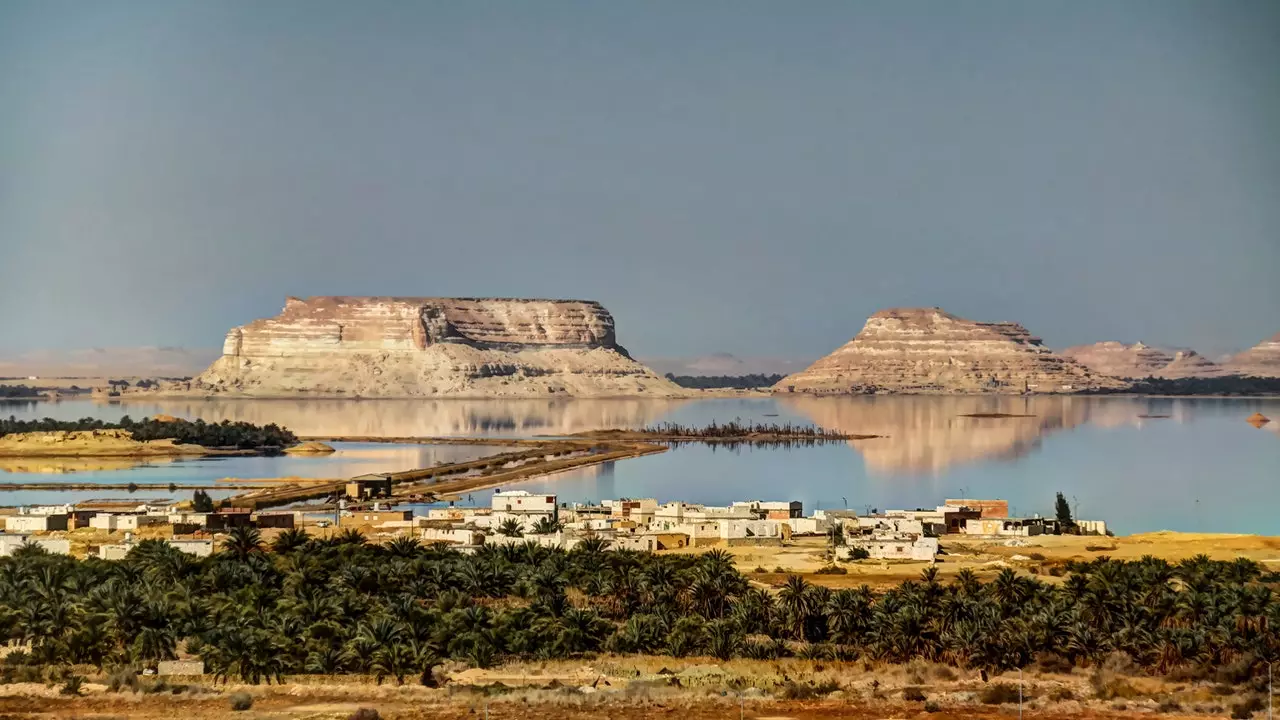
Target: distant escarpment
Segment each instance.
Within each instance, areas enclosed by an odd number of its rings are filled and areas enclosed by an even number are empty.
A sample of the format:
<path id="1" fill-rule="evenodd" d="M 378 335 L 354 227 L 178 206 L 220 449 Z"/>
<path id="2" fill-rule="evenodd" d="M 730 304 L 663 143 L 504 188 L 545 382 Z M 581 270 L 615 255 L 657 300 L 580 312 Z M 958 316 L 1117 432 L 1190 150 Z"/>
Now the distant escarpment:
<path id="1" fill-rule="evenodd" d="M 915 394 L 984 393 L 1007 394 L 1030 393 L 1056 393 L 1124 387 L 1123 381 L 1100 375 L 1073 360 L 1053 353 L 1019 324 L 1008 322 L 987 323 L 965 320 L 936 308 L 900 308 L 879 311 L 868 319 L 863 329 L 849 342 L 801 372 L 787 376 L 773 387 L 778 392 L 829 393 L 902 393 Z"/>
<path id="2" fill-rule="evenodd" d="M 682 390 L 635 361 L 616 343 L 613 317 L 597 302 L 570 300 L 386 297 L 289 297 L 281 314 L 232 329 L 227 335 L 222 356 L 190 383 L 162 391 L 266 397 L 419 397 L 424 396 L 505 397 L 649 395 L 679 395 Z"/>
<path id="3" fill-rule="evenodd" d="M 1248 350 L 1231 357 L 1224 365 L 1227 370 L 1234 374 L 1257 377 L 1280 377 L 1280 333 L 1277 334 Z"/>
<path id="4" fill-rule="evenodd" d="M 1073 359 L 1100 374 L 1117 378 L 1138 379 L 1152 377 L 1169 379 L 1217 377 L 1229 374 L 1228 370 L 1210 361 L 1192 350 L 1180 350 L 1172 353 L 1137 342 L 1129 346 L 1119 342 L 1109 341 L 1089 345 L 1070 347 L 1060 352 L 1063 356 Z"/>

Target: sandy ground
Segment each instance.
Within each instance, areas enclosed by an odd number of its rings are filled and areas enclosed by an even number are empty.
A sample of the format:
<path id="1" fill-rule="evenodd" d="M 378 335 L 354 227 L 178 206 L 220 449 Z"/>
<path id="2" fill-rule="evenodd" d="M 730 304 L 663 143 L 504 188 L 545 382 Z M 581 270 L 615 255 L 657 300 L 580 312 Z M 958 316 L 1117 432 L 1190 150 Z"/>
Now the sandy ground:
<path id="1" fill-rule="evenodd" d="M 1122 537 L 1050 536 L 998 540 L 949 535 L 940 541 L 943 552 L 936 564 L 941 579 L 952 577 L 963 568 L 968 568 L 985 580 L 1007 566 L 1050 582 L 1060 580 L 1048 574 L 1050 569 L 1072 560 L 1090 560 L 1105 556 L 1116 559 L 1135 560 L 1147 555 L 1176 561 L 1202 554 L 1218 560 L 1248 557 L 1271 569 L 1280 569 L 1280 537 L 1225 534 L 1157 532 Z M 825 559 L 826 538 L 803 537 L 784 547 L 743 547 L 723 548 L 734 556 L 735 566 L 754 580 L 768 584 L 780 583 L 788 573 L 798 573 L 815 583 L 832 587 L 854 587 L 864 584 L 883 587 L 918 577 L 931 563 L 924 561 L 886 561 L 868 560 L 838 563 L 848 573 L 843 575 L 815 574 L 830 562 Z M 700 547 L 677 552 L 698 552 L 707 549 Z"/>
<path id="2" fill-rule="evenodd" d="M 79 697 L 61 696 L 58 683 L 0 685 L 0 718 L 223 718 L 348 718 L 361 708 L 375 709 L 382 718 L 692 718 L 816 719 L 821 718 L 987 718 L 1016 716 L 1018 704 L 984 705 L 980 695 L 987 685 L 974 673 L 922 663 L 905 666 L 868 665 L 858 662 L 817 664 L 800 660 L 715 662 L 705 658 L 642 658 L 602 656 L 589 661 L 522 663 L 489 670 L 442 668 L 443 688 L 426 688 L 413 683 L 377 685 L 368 677 L 298 677 L 276 686 L 219 685 L 210 678 L 168 678 L 168 686 L 158 692 L 144 678 L 144 692 L 109 693 L 98 677 L 89 676 Z M 1108 682 L 1122 689 L 1122 700 L 1096 700 L 1087 670 L 1053 675 L 1032 670 L 1023 674 L 1026 718 L 1128 718 L 1147 716 L 1163 706 L 1162 717 L 1223 717 L 1240 695 L 1206 683 L 1168 683 L 1151 678 L 1108 675 Z M 781 699 L 788 682 L 803 688 L 825 684 L 827 689 L 811 699 Z M 242 714 L 229 711 L 232 695 L 247 692 L 253 707 Z M 912 688 L 933 703 L 928 713 L 924 701 L 902 698 Z M 1017 674 L 991 678 L 991 682 L 1017 686 Z"/>

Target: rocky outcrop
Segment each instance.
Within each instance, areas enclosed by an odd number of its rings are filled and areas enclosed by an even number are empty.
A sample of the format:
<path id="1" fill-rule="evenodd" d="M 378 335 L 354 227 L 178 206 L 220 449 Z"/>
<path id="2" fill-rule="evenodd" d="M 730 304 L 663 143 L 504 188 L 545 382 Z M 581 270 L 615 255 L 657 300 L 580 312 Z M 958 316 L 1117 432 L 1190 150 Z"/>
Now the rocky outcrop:
<path id="1" fill-rule="evenodd" d="M 599 304 L 590 301 L 454 298 L 367 297 L 289 298 L 281 314 L 232 329 L 226 336 L 222 357 L 181 391 L 267 397 L 307 396 L 326 397 L 514 396 L 678 395 L 683 391 L 636 362 L 616 342 L 613 317 Z"/>
<path id="2" fill-rule="evenodd" d="M 1234 374 L 1245 376 L 1262 377 L 1280 377 L 1280 332 L 1274 336 L 1262 342 L 1250 349 L 1234 356 L 1224 364 L 1225 368 Z"/>
<path id="3" fill-rule="evenodd" d="M 1134 379 L 1153 377 L 1172 379 L 1194 377 L 1213 377 L 1225 375 L 1227 371 L 1192 350 L 1180 350 L 1172 353 L 1146 345 L 1140 342 L 1128 345 L 1119 342 L 1107 341 L 1089 345 L 1070 347 L 1060 352 L 1063 356 L 1075 360 L 1097 373 L 1115 378 Z"/>
<path id="4" fill-rule="evenodd" d="M 1097 374 L 1084 366 L 1047 349 L 1021 325 L 1009 322 L 985 323 L 963 319 L 936 308 L 901 308 L 879 311 L 870 317 L 862 330 L 851 341 L 803 371 L 786 377 L 773 388 L 778 392 L 837 393 L 911 393 L 915 394 L 990 393 L 1002 394 L 1075 392 L 1088 389 L 1123 388 L 1124 382 Z"/>

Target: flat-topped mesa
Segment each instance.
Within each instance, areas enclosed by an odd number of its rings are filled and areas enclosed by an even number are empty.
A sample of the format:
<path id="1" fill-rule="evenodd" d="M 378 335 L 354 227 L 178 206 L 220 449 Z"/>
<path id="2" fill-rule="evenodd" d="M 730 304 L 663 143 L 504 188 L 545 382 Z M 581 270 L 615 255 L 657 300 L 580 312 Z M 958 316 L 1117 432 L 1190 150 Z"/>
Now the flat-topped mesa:
<path id="1" fill-rule="evenodd" d="M 609 348 L 626 353 L 615 341 L 613 317 L 598 303 L 592 301 L 461 298 L 355 297 L 287 298 L 283 312 L 274 318 L 260 319 L 228 332 L 224 345 L 223 355 L 252 357 L 276 354 L 324 354 L 336 351 L 420 351 L 438 343 L 456 343 L 484 349 L 522 349 L 526 347 Z"/>
<path id="2" fill-rule="evenodd" d="M 1172 353 L 1140 343 L 1127 345 L 1113 340 L 1089 345 L 1071 347 L 1061 351 L 1061 355 L 1073 359 L 1099 374 L 1122 379 L 1141 379 L 1151 377 L 1172 379 L 1198 377 L 1216 377 L 1224 375 L 1228 372 L 1192 350 L 1179 350 Z"/>
<path id="3" fill-rule="evenodd" d="M 613 317 L 598 302 L 575 300 L 407 297 L 290 297 L 279 315 L 232 329 L 226 336 L 222 357 L 192 382 L 190 391 L 262 396 L 403 397 L 442 395 L 469 396 L 501 396 L 681 394 L 679 388 L 633 360 L 616 341 Z"/>
<path id="4" fill-rule="evenodd" d="M 1224 364 L 1225 368 L 1232 373 L 1244 376 L 1263 377 L 1280 377 L 1280 333 L 1277 334 L 1250 349 L 1236 355 Z"/>
<path id="5" fill-rule="evenodd" d="M 1009 322 L 976 322 L 954 316 L 937 308 L 897 308 L 875 312 L 852 340 L 803 371 L 784 378 L 773 389 L 779 392 L 841 393 L 916 393 L 920 394 L 975 393 L 1052 393 L 1124 387 L 1124 382 L 1095 374 L 1083 365 L 1048 350 L 1020 324 Z"/>

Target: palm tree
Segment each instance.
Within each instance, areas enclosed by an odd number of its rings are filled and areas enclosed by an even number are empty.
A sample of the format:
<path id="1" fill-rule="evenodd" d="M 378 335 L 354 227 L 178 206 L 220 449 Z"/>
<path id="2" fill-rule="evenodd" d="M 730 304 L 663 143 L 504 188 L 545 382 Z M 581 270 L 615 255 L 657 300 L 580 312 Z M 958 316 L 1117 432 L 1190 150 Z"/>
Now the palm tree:
<path id="1" fill-rule="evenodd" d="M 247 560 L 251 554 L 262 552 L 263 548 L 260 531 L 256 527 L 246 526 L 239 526 L 231 529 L 222 545 L 223 550 L 238 560 Z"/>
<path id="2" fill-rule="evenodd" d="M 795 639 L 805 639 L 805 626 L 809 617 L 813 611 L 811 586 L 800 575 L 789 575 L 778 593 L 778 599 L 782 610 L 786 616 L 790 632 Z"/>
<path id="3" fill-rule="evenodd" d="M 278 534 L 272 543 L 272 551 L 279 554 L 287 554 L 303 547 L 309 542 L 310 537 L 304 529 L 300 528 L 289 528 Z"/>
<path id="4" fill-rule="evenodd" d="M 407 536 L 398 536 L 385 545 L 383 549 L 388 556 L 409 559 L 417 557 L 423 552 L 423 548 L 420 542 L 415 538 Z"/>
<path id="5" fill-rule="evenodd" d="M 501 523 L 498 529 L 499 534 L 508 537 L 521 537 L 524 535 L 522 524 L 517 518 L 508 518 Z"/>
<path id="6" fill-rule="evenodd" d="M 562 523 L 549 517 L 542 517 L 533 524 L 532 533 L 540 535 L 555 534 L 563 529 Z"/>

